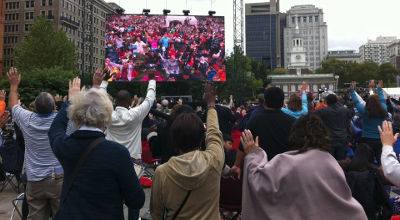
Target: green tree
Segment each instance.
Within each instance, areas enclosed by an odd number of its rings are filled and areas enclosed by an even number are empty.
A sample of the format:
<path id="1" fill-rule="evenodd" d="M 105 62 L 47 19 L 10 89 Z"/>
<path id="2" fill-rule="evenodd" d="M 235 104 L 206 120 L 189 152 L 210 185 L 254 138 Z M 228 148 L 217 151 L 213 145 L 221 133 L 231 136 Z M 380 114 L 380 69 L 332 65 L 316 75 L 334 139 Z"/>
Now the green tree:
<path id="1" fill-rule="evenodd" d="M 65 34 L 62 30 L 55 30 L 52 22 L 42 16 L 39 16 L 31 28 L 26 38 L 15 48 L 14 53 L 15 66 L 22 72 L 27 72 L 34 69 L 54 68 L 60 66 L 64 70 L 77 70 L 77 59 L 76 48 L 74 44 L 68 40 Z"/>
<path id="2" fill-rule="evenodd" d="M 77 74 L 70 70 L 64 70 L 60 67 L 53 67 L 55 68 L 34 69 L 28 72 L 21 72 L 22 79 L 19 92 L 20 94 L 21 101 L 26 104 L 34 100 L 37 95 L 41 92 L 45 91 L 55 95 L 55 94 L 68 95 L 68 81 L 74 78 Z"/>
<path id="3" fill-rule="evenodd" d="M 277 68 L 272 71 L 272 75 L 283 75 L 288 74 L 288 70 L 284 68 Z"/>

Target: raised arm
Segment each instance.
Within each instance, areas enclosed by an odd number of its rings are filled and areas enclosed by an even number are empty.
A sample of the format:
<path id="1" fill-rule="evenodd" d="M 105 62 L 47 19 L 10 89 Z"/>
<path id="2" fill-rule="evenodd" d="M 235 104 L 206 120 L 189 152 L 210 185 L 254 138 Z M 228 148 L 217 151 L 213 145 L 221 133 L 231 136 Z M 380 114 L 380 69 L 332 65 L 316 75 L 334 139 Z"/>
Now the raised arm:
<path id="1" fill-rule="evenodd" d="M 21 76 L 18 72 L 17 68 L 11 67 L 8 73 L 7 74 L 9 80 L 10 86 L 9 99 L 8 101 L 9 109 L 12 110 L 14 106 L 18 105 L 18 88 L 21 81 Z"/>
<path id="2" fill-rule="evenodd" d="M 387 111 L 387 107 L 385 99 L 383 92 L 383 88 L 382 90 L 383 85 L 383 81 L 380 81 L 377 86 L 377 90 L 380 102 L 383 108 Z"/>
<path id="3" fill-rule="evenodd" d="M 302 108 L 303 114 L 307 114 L 308 112 L 308 105 L 307 96 L 306 92 L 307 84 L 308 83 L 304 82 L 302 84 Z"/>
<path id="4" fill-rule="evenodd" d="M 381 156 L 382 168 L 385 176 L 390 182 L 399 187 L 400 185 L 400 164 L 397 158 L 393 149 L 393 144 L 397 141 L 398 135 L 398 134 L 393 135 L 393 130 L 392 125 L 390 122 L 384 121 L 382 125 L 382 127 L 378 125 L 378 131 L 379 129 L 382 145 L 383 147 Z"/>
<path id="5" fill-rule="evenodd" d="M 206 152 L 209 153 L 211 159 L 213 160 L 217 167 L 218 172 L 222 172 L 224 161 L 224 154 L 222 140 L 222 134 L 219 129 L 218 118 L 215 108 L 216 92 L 214 87 L 209 84 L 207 84 L 205 88 L 205 92 L 203 98 L 207 105 L 208 110 L 207 117 L 207 121 L 206 144 Z"/>
<path id="6" fill-rule="evenodd" d="M 129 112 L 132 116 L 133 117 L 137 117 L 141 120 L 143 120 L 149 112 L 154 103 L 156 96 L 156 82 L 154 79 L 154 72 L 153 74 L 149 74 L 150 81 L 149 82 L 146 96 L 143 102 L 138 106 L 130 109 Z"/>
<path id="7" fill-rule="evenodd" d="M 61 146 L 62 148 L 64 139 L 68 137 L 67 133 L 66 135 L 66 131 L 68 124 L 67 109 L 70 104 L 68 100 L 63 106 L 53 121 L 48 134 L 50 142 L 51 148 L 52 146 L 53 151 L 56 155 L 60 152 L 60 148 Z M 69 97 L 72 97 L 78 93 L 79 93 L 80 89 L 81 80 L 79 78 L 75 78 L 73 81 L 69 81 Z"/>
<path id="8" fill-rule="evenodd" d="M 356 83 L 354 82 L 353 81 L 350 87 L 350 94 L 357 109 L 359 113 L 364 114 L 366 111 L 365 106 L 360 103 L 355 93 Z"/>

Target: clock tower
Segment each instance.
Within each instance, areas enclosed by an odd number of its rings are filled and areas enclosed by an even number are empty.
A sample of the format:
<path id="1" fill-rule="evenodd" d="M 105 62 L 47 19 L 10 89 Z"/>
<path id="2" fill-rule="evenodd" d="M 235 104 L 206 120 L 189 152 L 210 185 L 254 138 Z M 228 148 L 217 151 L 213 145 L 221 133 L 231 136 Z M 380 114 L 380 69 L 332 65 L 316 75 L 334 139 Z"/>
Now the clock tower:
<path id="1" fill-rule="evenodd" d="M 297 21 L 298 21 L 297 16 L 296 17 L 296 27 L 291 44 L 290 59 L 290 63 L 288 67 L 288 69 L 296 69 L 296 71 L 297 75 L 301 75 L 301 70 L 304 69 L 308 68 L 306 58 L 306 51 L 303 44 L 303 38 L 300 33 Z"/>

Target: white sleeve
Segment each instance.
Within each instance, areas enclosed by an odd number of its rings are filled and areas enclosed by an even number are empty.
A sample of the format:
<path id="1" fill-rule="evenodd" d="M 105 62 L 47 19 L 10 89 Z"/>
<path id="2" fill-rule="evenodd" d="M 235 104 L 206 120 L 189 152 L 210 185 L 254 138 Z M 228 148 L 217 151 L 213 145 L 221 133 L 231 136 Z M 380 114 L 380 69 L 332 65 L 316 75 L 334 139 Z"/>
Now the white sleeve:
<path id="1" fill-rule="evenodd" d="M 148 85 L 147 94 L 144 101 L 137 107 L 133 108 L 130 109 L 129 112 L 131 116 L 131 117 L 136 118 L 140 118 L 138 119 L 142 120 L 146 117 L 154 103 L 156 96 L 156 81 L 154 80 L 150 80 Z"/>
<path id="2" fill-rule="evenodd" d="M 366 103 L 359 94 L 355 91 L 354 90 L 356 97 L 357 95 L 357 99 L 358 99 L 360 104 L 364 106 L 366 105 Z"/>
<path id="3" fill-rule="evenodd" d="M 385 176 L 390 182 L 399 187 L 400 185 L 400 165 L 399 161 L 398 161 L 392 146 L 384 146 L 382 149 L 381 161 L 383 170 Z"/>
<path id="4" fill-rule="evenodd" d="M 105 91 L 106 92 L 107 92 L 108 82 L 104 80 L 103 80 L 100 86 L 100 89 Z"/>

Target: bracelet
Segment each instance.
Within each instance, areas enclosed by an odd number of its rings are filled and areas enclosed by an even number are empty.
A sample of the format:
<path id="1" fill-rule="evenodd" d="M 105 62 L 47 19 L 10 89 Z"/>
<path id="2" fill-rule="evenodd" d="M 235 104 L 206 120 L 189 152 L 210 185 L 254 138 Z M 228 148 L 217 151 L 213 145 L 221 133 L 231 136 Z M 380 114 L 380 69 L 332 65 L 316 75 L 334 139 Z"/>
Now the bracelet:
<path id="1" fill-rule="evenodd" d="M 212 108 L 216 110 L 216 109 L 215 105 L 208 105 L 207 108 L 208 109 Z"/>

